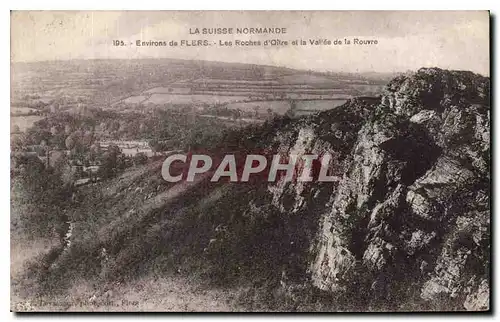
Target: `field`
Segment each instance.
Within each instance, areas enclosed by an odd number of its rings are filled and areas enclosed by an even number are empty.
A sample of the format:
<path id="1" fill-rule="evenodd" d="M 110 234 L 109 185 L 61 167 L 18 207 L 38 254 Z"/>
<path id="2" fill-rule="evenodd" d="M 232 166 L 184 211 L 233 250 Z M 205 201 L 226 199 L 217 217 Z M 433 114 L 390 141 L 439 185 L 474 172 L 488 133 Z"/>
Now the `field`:
<path id="1" fill-rule="evenodd" d="M 289 101 L 283 100 L 282 101 L 278 100 L 272 101 L 264 101 L 244 102 L 240 102 L 228 104 L 225 106 L 229 109 L 249 111 L 255 112 L 259 114 L 263 114 L 268 113 L 269 110 L 279 115 L 283 115 L 289 110 L 291 106 Z"/>
<path id="2" fill-rule="evenodd" d="M 95 110 L 125 113 L 141 111 L 147 113 L 159 108 L 185 113 L 197 113 L 204 117 L 213 116 L 223 121 L 236 123 L 238 119 L 262 121 L 278 115 L 300 116 L 334 108 L 354 96 L 376 96 L 386 82 L 385 78 L 378 79 L 372 75 L 366 78 L 361 75 L 310 72 L 278 67 L 228 63 L 163 59 L 139 60 L 86 60 L 66 62 L 16 63 L 11 65 L 12 76 L 11 123 L 19 126 L 20 130 L 24 131 L 43 116 L 59 112 L 80 114 Z"/>
<path id="3" fill-rule="evenodd" d="M 190 91 L 190 89 L 186 87 L 187 88 L 179 87 L 172 88 L 170 87 L 156 87 L 143 92 L 146 94 L 146 93 L 157 94 L 188 94 Z"/>
<path id="4" fill-rule="evenodd" d="M 153 87 L 142 92 L 125 98 L 113 105 L 123 110 L 138 106 L 147 107 L 161 106 L 161 108 L 179 108 L 179 106 L 203 106 L 202 115 L 217 115 L 217 110 L 224 109 L 237 111 L 238 114 L 221 116 L 228 119 L 244 117 L 249 118 L 266 119 L 275 115 L 282 115 L 287 114 L 297 116 L 313 113 L 333 108 L 342 104 L 349 98 L 359 95 L 374 95 L 380 91 L 381 85 L 373 82 L 349 80 L 341 81 L 333 77 L 320 76 L 301 73 L 293 73 L 272 78 L 260 79 L 231 79 L 209 78 L 205 77 L 192 80 L 184 80 L 172 83 L 168 86 Z"/>
<path id="5" fill-rule="evenodd" d="M 37 109 L 25 107 L 11 107 L 11 113 L 16 115 L 19 114 L 25 114 L 34 113 L 38 111 Z"/>
<path id="6" fill-rule="evenodd" d="M 228 103 L 243 100 L 247 98 L 243 96 L 222 96 L 208 95 L 192 94 L 188 95 L 170 94 L 152 94 L 150 98 L 142 103 L 146 105 L 149 104 L 161 105 L 168 104 L 176 105 L 207 104 L 219 104 Z"/>
<path id="7" fill-rule="evenodd" d="M 282 115 L 287 113 L 291 115 L 308 114 L 336 107 L 350 98 L 357 96 L 373 96 L 378 94 L 386 80 L 366 79 L 358 75 L 307 72 L 281 68 L 259 67 L 249 65 L 248 69 L 214 68 L 208 73 L 204 72 L 198 77 L 186 78 L 169 82 L 164 82 L 162 86 L 152 86 L 140 92 L 136 92 L 117 101 L 112 108 L 118 108 L 122 111 L 139 106 L 148 107 L 159 106 L 163 108 L 172 108 L 177 109 L 181 106 L 204 106 L 203 114 L 218 115 L 219 109 L 237 110 L 239 115 L 227 115 L 223 117 L 244 117 L 265 118 L 270 115 Z"/>
<path id="8" fill-rule="evenodd" d="M 296 110 L 318 111 L 322 111 L 334 108 L 343 104 L 347 101 L 346 100 L 338 99 L 335 99 L 331 100 L 308 100 L 300 101 L 296 102 Z"/>
<path id="9" fill-rule="evenodd" d="M 204 78 L 195 79 L 189 82 L 185 81 L 172 83 L 170 87 L 154 87 L 137 94 L 142 96 L 147 95 L 163 94 L 225 96 L 240 96 L 238 100 L 244 100 L 303 99 L 331 99 L 348 98 L 353 96 L 359 94 L 355 84 L 347 82 L 341 82 L 332 78 L 322 77 L 316 77 L 309 75 L 298 74 L 287 75 L 265 80 L 240 80 Z M 359 88 L 365 93 L 379 89 L 376 84 L 361 84 Z M 179 99 L 177 95 L 173 102 L 183 104 L 186 100 Z M 133 96 L 123 99 L 122 103 L 128 103 Z M 206 103 L 212 103 L 211 99 L 206 96 Z"/>
<path id="10" fill-rule="evenodd" d="M 41 116 L 32 115 L 34 116 L 11 116 L 10 120 L 11 126 L 11 130 L 14 126 L 18 126 L 21 132 L 25 132 L 28 128 L 32 127 L 34 123 L 44 118 Z"/>
<path id="11" fill-rule="evenodd" d="M 145 96 L 131 96 L 122 101 L 127 104 L 137 104 L 145 101 L 148 98 Z"/>

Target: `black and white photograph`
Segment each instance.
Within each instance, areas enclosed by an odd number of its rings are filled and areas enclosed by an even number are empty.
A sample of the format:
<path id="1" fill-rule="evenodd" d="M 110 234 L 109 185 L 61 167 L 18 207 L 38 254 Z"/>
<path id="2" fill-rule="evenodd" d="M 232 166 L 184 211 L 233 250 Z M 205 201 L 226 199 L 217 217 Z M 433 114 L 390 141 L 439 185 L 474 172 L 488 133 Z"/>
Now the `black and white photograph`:
<path id="1" fill-rule="evenodd" d="M 489 11 L 101 11 L 11 10 L 10 15 L 10 311 L 17 312 L 487 312 L 491 310 L 491 143 L 490 34 L 492 18 Z"/>

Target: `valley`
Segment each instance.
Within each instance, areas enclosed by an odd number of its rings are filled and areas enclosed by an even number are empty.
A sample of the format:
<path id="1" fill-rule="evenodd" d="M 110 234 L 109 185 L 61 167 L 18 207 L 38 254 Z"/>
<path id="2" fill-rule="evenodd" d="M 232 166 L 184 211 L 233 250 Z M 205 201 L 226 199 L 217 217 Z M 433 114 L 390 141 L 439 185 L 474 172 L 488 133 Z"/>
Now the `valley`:
<path id="1" fill-rule="evenodd" d="M 211 311 L 409 311 L 464 310 L 481 311 L 489 309 L 490 211 L 490 79 L 470 72 L 425 68 L 378 83 L 362 76 L 321 74 L 275 67 L 205 62 L 94 61 L 68 66 L 53 63 L 47 78 L 34 66 L 17 66 L 24 77 L 14 76 L 13 106 L 33 108 L 41 119 L 11 134 L 11 250 L 11 309 L 15 311 L 50 310 Z M 191 181 L 167 182 L 161 175 L 162 162 L 172 152 L 196 154 L 206 152 L 221 158 L 227 154 L 268 153 L 333 155 L 328 171 L 337 178 L 332 182 L 269 181 L 258 178 L 245 182 L 210 181 L 214 168 Z M 172 176 L 184 170 L 173 167 Z"/>

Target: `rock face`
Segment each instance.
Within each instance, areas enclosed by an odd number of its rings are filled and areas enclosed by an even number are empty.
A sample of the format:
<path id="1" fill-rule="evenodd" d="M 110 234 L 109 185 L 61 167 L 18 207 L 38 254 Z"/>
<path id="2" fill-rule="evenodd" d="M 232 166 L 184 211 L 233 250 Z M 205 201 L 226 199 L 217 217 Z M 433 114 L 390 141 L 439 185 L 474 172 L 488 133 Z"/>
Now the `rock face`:
<path id="1" fill-rule="evenodd" d="M 311 246 L 313 257 L 310 267 L 312 283 L 322 290 L 333 292 L 347 292 L 356 284 L 359 298 L 372 303 L 379 300 L 392 307 L 409 308 L 420 302 L 420 308 L 437 309 L 485 310 L 489 308 L 490 182 L 490 122 L 489 79 L 467 72 L 447 71 L 434 68 L 420 70 L 415 74 L 396 78 L 387 86 L 379 104 L 373 104 L 372 109 L 360 117 L 359 129 L 354 140 L 346 141 L 347 146 L 352 145 L 340 164 L 342 179 L 332 193 L 331 206 L 326 208 L 320 219 L 320 228 L 316 239 Z M 338 136 L 350 136 L 357 126 L 345 128 Z M 359 116 L 359 108 L 345 111 Z"/>
<path id="2" fill-rule="evenodd" d="M 490 196 L 490 79 L 468 72 L 452 71 L 430 68 L 391 80 L 380 99 L 370 98 L 353 99 L 341 107 L 322 113 L 318 117 L 299 121 L 275 136 L 280 151 L 296 154 L 307 153 L 321 154 L 328 151 L 336 157 L 330 170 L 341 179 L 330 184 L 277 182 L 267 188 L 272 195 L 272 204 L 285 216 L 305 216 L 319 223 L 315 236 L 309 242 L 308 275 L 313 286 L 335 295 L 344 294 L 345 299 L 360 304 L 350 309 L 384 308 L 392 310 L 407 309 L 487 310 L 489 306 Z"/>

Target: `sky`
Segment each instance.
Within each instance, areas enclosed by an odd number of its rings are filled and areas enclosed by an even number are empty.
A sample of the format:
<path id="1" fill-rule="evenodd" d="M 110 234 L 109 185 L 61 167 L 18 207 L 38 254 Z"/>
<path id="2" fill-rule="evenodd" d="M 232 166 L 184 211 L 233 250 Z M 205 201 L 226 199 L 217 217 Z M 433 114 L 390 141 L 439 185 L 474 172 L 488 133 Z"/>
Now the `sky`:
<path id="1" fill-rule="evenodd" d="M 342 72 L 402 72 L 423 67 L 439 67 L 449 69 L 469 70 L 484 75 L 489 75 L 489 12 L 483 11 L 225 11 L 12 11 L 11 16 L 11 62 L 83 59 L 114 59 L 165 58 L 192 59 L 282 66 L 299 69 Z M 287 41 L 317 39 L 341 40 L 354 38 L 377 41 L 376 45 L 356 45 L 326 46 L 284 46 L 222 47 L 218 45 L 219 41 L 256 40 L 282 39 Z M 288 33 L 281 35 L 192 35 L 189 30 L 215 27 L 237 28 L 273 27 L 286 28 Z M 136 40 L 177 41 L 210 40 L 213 45 L 206 47 L 135 47 Z M 128 46 L 113 46 L 113 40 L 123 40 Z"/>

